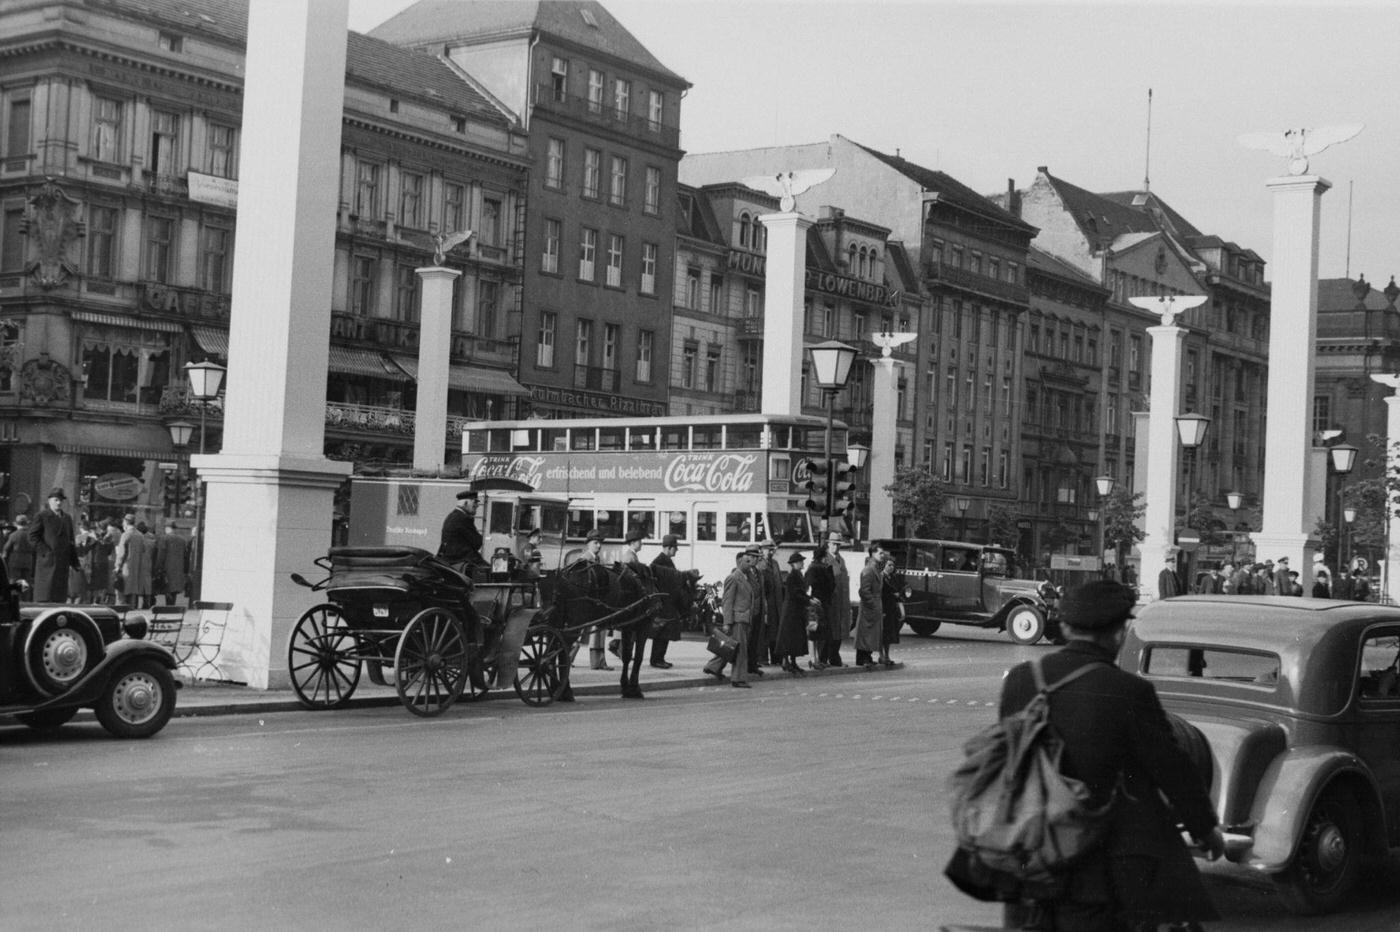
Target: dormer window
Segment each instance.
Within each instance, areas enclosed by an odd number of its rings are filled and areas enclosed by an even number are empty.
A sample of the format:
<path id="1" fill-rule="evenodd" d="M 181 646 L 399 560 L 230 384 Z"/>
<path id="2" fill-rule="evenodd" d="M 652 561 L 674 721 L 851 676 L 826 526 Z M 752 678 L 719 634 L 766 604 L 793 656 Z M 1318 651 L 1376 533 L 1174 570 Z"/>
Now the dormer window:
<path id="1" fill-rule="evenodd" d="M 157 40 L 158 48 L 165 51 L 176 53 L 181 52 L 183 40 L 180 35 L 164 31 L 159 31 Z"/>

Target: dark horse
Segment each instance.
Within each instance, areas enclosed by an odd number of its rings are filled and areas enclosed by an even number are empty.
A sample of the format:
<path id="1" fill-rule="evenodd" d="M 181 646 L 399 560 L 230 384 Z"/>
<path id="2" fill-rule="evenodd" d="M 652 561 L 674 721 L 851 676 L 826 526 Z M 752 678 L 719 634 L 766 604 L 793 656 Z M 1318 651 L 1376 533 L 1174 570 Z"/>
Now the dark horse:
<path id="1" fill-rule="evenodd" d="M 621 694 L 623 698 L 644 698 L 638 681 L 646 641 L 652 629 L 689 610 L 698 573 L 636 564 L 607 564 L 579 561 L 564 568 L 559 574 L 554 603 L 561 616 L 559 622 L 570 642 L 582 636 L 581 632 L 591 625 L 600 624 L 620 632 L 619 654 L 622 661 Z"/>

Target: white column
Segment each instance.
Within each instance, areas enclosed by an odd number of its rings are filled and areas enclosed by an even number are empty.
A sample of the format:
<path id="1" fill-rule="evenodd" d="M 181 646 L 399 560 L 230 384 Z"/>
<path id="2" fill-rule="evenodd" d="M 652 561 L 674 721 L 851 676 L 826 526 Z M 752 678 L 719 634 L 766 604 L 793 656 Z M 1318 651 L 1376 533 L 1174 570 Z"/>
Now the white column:
<path id="1" fill-rule="evenodd" d="M 803 303 L 805 287 L 806 232 L 814 222 L 796 211 L 759 216 L 767 229 L 767 252 L 765 266 L 764 318 L 764 341 L 761 410 L 764 414 L 785 415 L 802 413 L 801 374 L 804 357 L 803 338 Z"/>
<path id="2" fill-rule="evenodd" d="M 1171 324 L 1146 328 L 1152 340 L 1150 404 L 1148 422 L 1148 455 L 1145 462 L 1139 457 L 1135 466 L 1145 481 L 1144 537 L 1140 545 L 1139 587 L 1145 601 L 1158 598 L 1157 579 L 1168 555 L 1175 549 L 1174 531 L 1175 521 L 1176 480 L 1180 452 L 1174 419 L 1178 412 L 1180 388 L 1180 360 L 1185 330 Z"/>
<path id="3" fill-rule="evenodd" d="M 249 10 L 240 167 L 240 187 L 222 452 L 191 459 L 207 486 L 202 598 L 235 605 L 219 662 L 226 675 L 260 688 L 286 683 L 286 647 L 291 625 L 315 599 L 288 579 L 291 571 L 305 572 L 331 541 L 333 493 L 351 468 L 323 456 L 328 347 L 346 48 L 347 0 L 281 0 L 277 3 L 253 3 Z"/>
<path id="4" fill-rule="evenodd" d="M 1387 408 L 1386 463 L 1385 477 L 1400 476 L 1400 394 L 1393 394 L 1385 398 Z M 1395 514 L 1396 509 L 1393 505 L 1388 508 L 1387 549 L 1382 581 L 1382 596 L 1392 596 L 1394 590 L 1395 568 L 1400 565 L 1400 520 Z M 1377 381 L 1392 385 L 1391 379 L 1399 380 L 1394 376 L 1372 377 Z"/>
<path id="5" fill-rule="evenodd" d="M 897 375 L 894 358 L 881 356 L 873 360 L 872 435 L 867 463 L 870 493 L 868 539 L 893 536 L 893 507 L 891 499 L 885 488 L 895 481 L 896 420 L 898 401 Z"/>
<path id="6" fill-rule="evenodd" d="M 451 269 L 435 266 L 415 270 L 422 281 L 422 296 L 415 415 L 415 434 L 413 464 L 415 470 L 440 471 L 445 459 L 446 429 L 453 282 L 461 273 Z"/>
<path id="7" fill-rule="evenodd" d="M 1269 362 L 1266 410 L 1265 466 L 1266 470 L 1261 531 L 1252 535 L 1258 553 L 1272 560 L 1287 554 L 1293 566 L 1309 566 L 1317 543 L 1311 533 L 1321 503 L 1310 500 L 1313 443 L 1311 413 L 1314 392 L 1320 197 L 1332 185 L 1315 174 L 1274 178 L 1266 182 L 1274 201 L 1274 235 L 1271 262 L 1271 292 Z"/>

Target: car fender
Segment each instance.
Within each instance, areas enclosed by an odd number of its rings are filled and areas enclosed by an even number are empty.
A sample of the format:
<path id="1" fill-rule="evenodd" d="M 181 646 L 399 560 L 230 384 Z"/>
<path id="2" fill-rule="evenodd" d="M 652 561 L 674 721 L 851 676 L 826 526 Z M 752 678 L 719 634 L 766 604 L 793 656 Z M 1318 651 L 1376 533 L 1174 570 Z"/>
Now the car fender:
<path id="1" fill-rule="evenodd" d="M 1240 862 L 1270 873 L 1283 870 L 1290 862 L 1297 848 L 1305 822 L 1314 804 L 1325 789 L 1339 782 L 1348 782 L 1359 789 L 1359 801 L 1370 825 L 1384 825 L 1378 784 L 1366 763 L 1354 754 L 1334 748 L 1316 747 L 1290 750 L 1276 758 L 1265 771 L 1255 795 L 1251 815 L 1254 824 L 1253 843 L 1248 854 Z"/>
<path id="2" fill-rule="evenodd" d="M 161 645 L 137 639 L 122 639 L 106 645 L 106 654 L 88 674 L 74 684 L 72 688 L 33 707 L 34 712 L 46 709 L 90 705 L 98 700 L 112 675 L 131 661 L 138 658 L 153 658 L 172 671 L 177 670 L 178 664 L 170 650 Z M 182 684 L 177 679 L 175 688 L 179 689 Z"/>

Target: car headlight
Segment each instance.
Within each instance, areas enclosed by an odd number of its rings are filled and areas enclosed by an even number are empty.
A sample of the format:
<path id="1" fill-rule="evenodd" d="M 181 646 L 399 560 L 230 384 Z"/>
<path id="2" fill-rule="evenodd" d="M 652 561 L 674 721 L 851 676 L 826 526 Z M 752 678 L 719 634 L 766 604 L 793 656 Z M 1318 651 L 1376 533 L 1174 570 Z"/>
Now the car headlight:
<path id="1" fill-rule="evenodd" d="M 148 631 L 149 624 L 147 616 L 139 612 L 128 612 L 122 619 L 122 628 L 127 637 L 134 639 L 144 639 Z"/>

